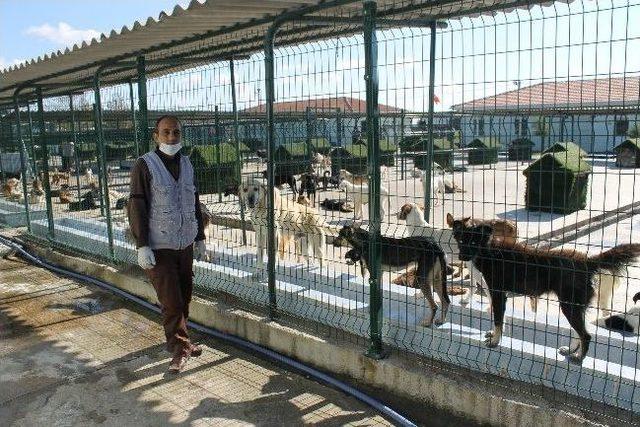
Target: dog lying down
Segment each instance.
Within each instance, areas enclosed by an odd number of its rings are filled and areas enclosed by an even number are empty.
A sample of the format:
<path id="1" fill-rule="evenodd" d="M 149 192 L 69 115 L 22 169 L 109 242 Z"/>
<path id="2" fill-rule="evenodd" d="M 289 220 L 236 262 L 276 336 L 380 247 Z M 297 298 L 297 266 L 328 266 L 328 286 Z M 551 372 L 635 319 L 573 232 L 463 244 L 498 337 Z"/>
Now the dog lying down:
<path id="1" fill-rule="evenodd" d="M 354 210 L 346 201 L 342 200 L 325 198 L 320 204 L 320 206 L 329 211 L 338 211 L 348 213 Z"/>
<path id="2" fill-rule="evenodd" d="M 381 266 L 383 271 L 396 271 L 417 265 L 416 276 L 416 281 L 432 312 L 421 321 L 421 325 L 428 327 L 432 325 L 438 308 L 433 297 L 433 288 L 438 295 L 442 307 L 440 318 L 435 321 L 436 325 L 444 324 L 450 302 L 446 286 L 446 263 L 443 250 L 434 240 L 428 237 L 414 237 L 396 238 L 381 236 L 380 244 L 381 254 Z M 349 247 L 353 249 L 349 252 L 349 261 L 355 263 L 360 262 L 361 272 L 364 277 L 368 268 L 367 264 L 370 236 L 368 231 L 362 229 L 355 225 L 347 225 L 342 228 L 332 244 L 337 247 Z"/>

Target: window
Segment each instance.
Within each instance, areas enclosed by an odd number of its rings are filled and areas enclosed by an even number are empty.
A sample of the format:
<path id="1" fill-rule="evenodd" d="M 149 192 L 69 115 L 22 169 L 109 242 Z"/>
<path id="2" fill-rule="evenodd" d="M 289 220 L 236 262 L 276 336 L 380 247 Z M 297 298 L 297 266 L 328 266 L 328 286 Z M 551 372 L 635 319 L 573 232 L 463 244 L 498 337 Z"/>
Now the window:
<path id="1" fill-rule="evenodd" d="M 615 136 L 626 136 L 628 132 L 629 128 L 629 123 L 628 119 L 625 117 L 623 118 L 619 118 L 615 120 L 615 129 L 614 127 Z"/>
<path id="2" fill-rule="evenodd" d="M 516 118 L 515 121 L 515 135 L 519 137 L 526 137 L 528 134 L 528 118 L 524 117 L 520 118 Z"/>

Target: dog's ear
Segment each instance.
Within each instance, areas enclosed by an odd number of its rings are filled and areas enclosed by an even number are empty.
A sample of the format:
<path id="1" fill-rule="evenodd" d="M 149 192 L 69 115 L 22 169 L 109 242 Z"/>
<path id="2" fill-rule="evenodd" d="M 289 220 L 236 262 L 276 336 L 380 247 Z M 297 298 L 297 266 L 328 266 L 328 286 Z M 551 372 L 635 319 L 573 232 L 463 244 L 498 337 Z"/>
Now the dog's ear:
<path id="1" fill-rule="evenodd" d="M 451 213 L 447 213 L 446 219 L 447 223 L 447 225 L 451 228 L 453 228 L 454 220 L 453 215 Z"/>
<path id="2" fill-rule="evenodd" d="M 463 223 L 465 227 L 471 227 L 472 225 L 471 221 L 471 217 L 463 217 L 462 222 Z"/>

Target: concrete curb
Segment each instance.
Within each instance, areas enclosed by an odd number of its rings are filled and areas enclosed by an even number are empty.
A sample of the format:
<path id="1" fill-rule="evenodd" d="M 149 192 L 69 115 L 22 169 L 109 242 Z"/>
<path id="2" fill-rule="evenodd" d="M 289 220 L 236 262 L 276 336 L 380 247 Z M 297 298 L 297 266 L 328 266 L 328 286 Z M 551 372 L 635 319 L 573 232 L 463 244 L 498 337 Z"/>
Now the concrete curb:
<path id="1" fill-rule="evenodd" d="M 586 425 L 590 426 L 616 424 L 616 420 L 607 419 L 594 413 L 582 413 L 571 406 L 547 401 L 540 397 L 520 391 L 517 383 L 513 382 L 510 387 L 501 387 L 492 383 L 485 375 L 458 368 L 426 366 L 412 362 L 411 357 L 406 358 L 396 355 L 377 361 L 364 356 L 362 345 L 340 343 L 316 336 L 270 321 L 264 317 L 220 302 L 194 297 L 190 309 L 190 319 L 198 323 L 239 337 L 283 354 L 327 372 L 347 377 L 354 383 L 383 390 L 401 399 L 405 399 L 425 405 L 425 411 L 439 410 L 474 424 L 505 426 L 547 426 Z M 28 245 L 31 252 L 48 261 L 69 269 L 104 281 L 152 303 L 157 303 L 154 289 L 137 267 L 117 269 L 112 266 L 61 253 L 50 248 L 34 245 Z M 497 384 L 501 379 L 497 378 L 492 381 Z M 571 401 L 571 397 L 561 399 Z"/>

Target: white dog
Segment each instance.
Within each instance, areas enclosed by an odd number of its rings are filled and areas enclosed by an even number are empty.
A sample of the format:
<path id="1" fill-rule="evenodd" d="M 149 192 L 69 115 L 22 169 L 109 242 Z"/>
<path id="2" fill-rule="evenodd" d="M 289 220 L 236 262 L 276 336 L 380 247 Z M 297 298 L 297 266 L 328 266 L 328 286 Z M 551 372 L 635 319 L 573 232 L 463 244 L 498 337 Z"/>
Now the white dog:
<path id="1" fill-rule="evenodd" d="M 362 218 L 363 214 L 363 205 L 369 204 L 369 189 L 367 184 L 354 184 L 345 179 L 339 183 L 339 189 L 346 192 L 347 195 L 352 197 L 354 201 L 354 211 L 357 218 Z M 381 185 L 380 190 L 381 201 L 380 206 L 380 212 L 381 218 L 385 218 L 385 198 L 388 205 L 389 201 L 389 192 L 387 188 Z"/>
<path id="2" fill-rule="evenodd" d="M 439 175 L 433 175 L 431 182 L 431 194 L 434 199 L 434 206 L 438 206 L 440 203 L 440 196 L 444 201 L 444 195 L 446 190 L 445 183 L 443 176 Z M 420 179 L 423 185 L 423 194 L 427 194 L 427 185 L 425 172 L 421 172 L 421 176 Z"/>
<path id="3" fill-rule="evenodd" d="M 296 235 L 304 234 L 306 240 L 313 251 L 314 256 L 318 261 L 322 269 L 326 239 L 322 218 L 316 210 L 282 197 L 278 189 L 274 188 L 274 200 L 275 222 L 276 244 L 282 260 L 289 241 L 296 238 Z M 267 246 L 267 202 L 268 188 L 258 180 L 253 180 L 244 183 L 240 186 L 239 193 L 241 200 L 250 210 L 250 218 L 256 232 L 257 265 L 255 277 L 260 278 L 264 270 L 264 252 Z"/>

